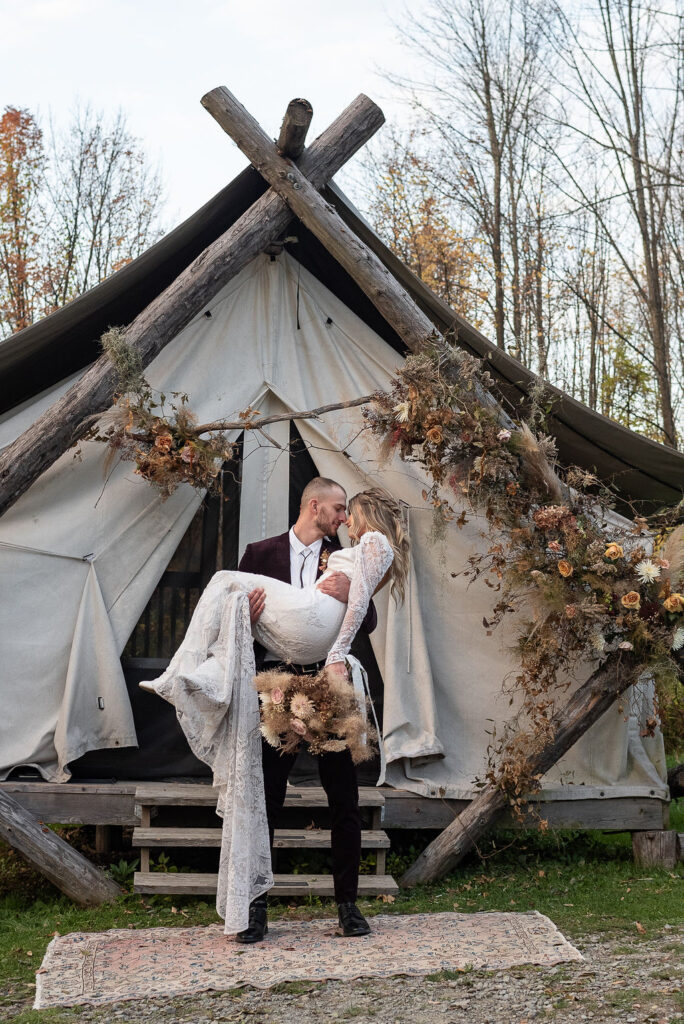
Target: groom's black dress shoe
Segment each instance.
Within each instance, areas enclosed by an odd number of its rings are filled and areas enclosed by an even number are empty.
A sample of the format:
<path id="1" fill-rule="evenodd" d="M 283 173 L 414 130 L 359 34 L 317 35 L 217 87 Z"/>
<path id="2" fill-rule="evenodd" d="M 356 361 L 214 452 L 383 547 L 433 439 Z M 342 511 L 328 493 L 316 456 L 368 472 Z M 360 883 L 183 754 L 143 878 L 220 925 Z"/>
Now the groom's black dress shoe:
<path id="1" fill-rule="evenodd" d="M 338 911 L 339 925 L 342 931 L 343 936 L 348 937 L 362 936 L 370 933 L 371 929 L 368 923 L 359 910 L 355 903 L 351 902 L 338 903 Z"/>
<path id="2" fill-rule="evenodd" d="M 249 921 L 247 929 L 236 934 L 236 941 L 243 944 L 250 944 L 262 941 L 268 932 L 267 915 L 267 902 L 266 897 L 259 897 L 251 902 L 249 908 Z"/>

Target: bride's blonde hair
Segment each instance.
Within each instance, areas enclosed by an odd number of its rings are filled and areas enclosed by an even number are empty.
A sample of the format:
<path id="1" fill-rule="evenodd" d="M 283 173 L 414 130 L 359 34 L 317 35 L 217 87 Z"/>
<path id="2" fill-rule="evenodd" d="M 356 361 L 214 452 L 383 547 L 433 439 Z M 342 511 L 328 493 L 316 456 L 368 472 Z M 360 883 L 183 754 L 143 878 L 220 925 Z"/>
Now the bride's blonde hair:
<path id="1" fill-rule="evenodd" d="M 392 548 L 394 557 L 390 569 L 391 593 L 397 604 L 404 601 L 405 587 L 409 569 L 409 543 L 403 524 L 402 506 L 388 491 L 375 487 L 356 494 L 349 501 L 348 506 L 349 512 L 360 525 L 365 525 L 368 530 L 377 531 L 386 536 Z"/>

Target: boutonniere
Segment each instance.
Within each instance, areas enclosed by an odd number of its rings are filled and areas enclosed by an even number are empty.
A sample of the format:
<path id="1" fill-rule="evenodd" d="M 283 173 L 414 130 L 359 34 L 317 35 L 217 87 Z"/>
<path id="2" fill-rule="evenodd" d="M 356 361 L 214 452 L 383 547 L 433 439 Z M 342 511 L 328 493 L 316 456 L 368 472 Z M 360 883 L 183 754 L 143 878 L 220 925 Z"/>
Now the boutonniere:
<path id="1" fill-rule="evenodd" d="M 329 550 L 323 549 L 321 552 L 319 566 L 319 572 L 323 573 L 326 571 L 330 554 Z"/>

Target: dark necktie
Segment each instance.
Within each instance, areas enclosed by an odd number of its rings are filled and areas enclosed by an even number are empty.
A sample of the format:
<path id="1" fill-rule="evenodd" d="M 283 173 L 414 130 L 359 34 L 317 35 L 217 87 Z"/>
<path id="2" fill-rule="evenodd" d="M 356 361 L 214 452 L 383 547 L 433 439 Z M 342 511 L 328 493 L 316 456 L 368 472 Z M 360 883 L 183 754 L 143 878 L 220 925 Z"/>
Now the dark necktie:
<path id="1" fill-rule="evenodd" d="M 304 587 L 303 576 L 305 566 L 308 558 L 312 553 L 310 549 L 307 549 L 300 552 L 300 555 L 302 559 L 302 563 L 300 569 L 300 587 L 303 588 Z"/>

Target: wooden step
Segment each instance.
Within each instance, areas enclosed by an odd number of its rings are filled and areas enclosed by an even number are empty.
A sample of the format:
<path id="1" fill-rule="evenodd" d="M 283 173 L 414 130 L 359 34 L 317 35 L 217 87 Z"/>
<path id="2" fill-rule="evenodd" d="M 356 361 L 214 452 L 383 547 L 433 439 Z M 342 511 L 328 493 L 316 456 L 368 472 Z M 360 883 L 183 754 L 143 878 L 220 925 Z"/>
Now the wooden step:
<path id="1" fill-rule="evenodd" d="M 132 845 L 138 847 L 221 847 L 222 828 L 192 828 L 136 827 L 133 832 Z M 274 848 L 331 848 L 331 831 L 326 829 L 275 829 Z M 363 849 L 390 849 L 390 839 L 383 830 L 361 830 L 361 844 Z"/>
<path id="2" fill-rule="evenodd" d="M 135 804 L 146 806 L 204 806 L 215 807 L 217 800 L 216 790 L 211 785 L 186 783 L 152 783 L 137 786 L 135 792 Z M 327 795 L 322 787 L 287 787 L 284 807 L 328 807 Z M 386 799 L 376 787 L 359 787 L 359 806 L 364 807 L 383 807 Z"/>
<path id="3" fill-rule="evenodd" d="M 217 881 L 217 874 L 158 872 L 136 872 L 134 878 L 134 891 L 139 893 L 185 895 L 211 895 L 216 893 Z M 314 895 L 321 896 L 334 896 L 334 883 L 331 875 L 275 875 L 275 884 L 268 894 L 274 896 Z M 360 875 L 359 880 L 359 896 L 367 896 L 398 893 L 398 886 L 394 879 L 387 875 Z"/>

